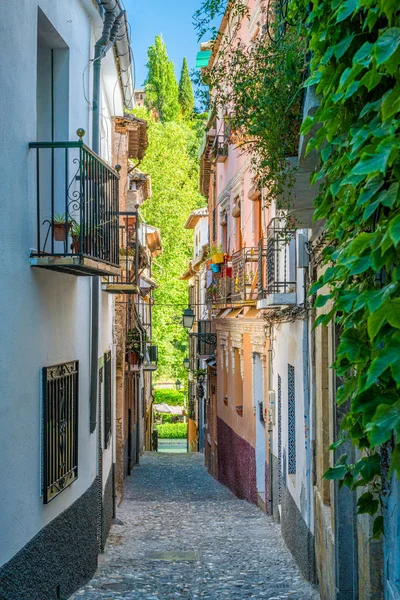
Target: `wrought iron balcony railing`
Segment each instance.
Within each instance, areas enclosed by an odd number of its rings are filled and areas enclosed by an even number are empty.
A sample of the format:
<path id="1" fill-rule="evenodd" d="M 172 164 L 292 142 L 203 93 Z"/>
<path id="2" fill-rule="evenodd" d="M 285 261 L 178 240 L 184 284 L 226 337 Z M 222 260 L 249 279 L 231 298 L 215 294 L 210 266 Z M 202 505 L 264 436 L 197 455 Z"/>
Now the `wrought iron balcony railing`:
<path id="1" fill-rule="evenodd" d="M 213 162 L 225 162 L 228 156 L 228 142 L 224 136 L 216 136 L 213 147 L 211 153 L 211 158 Z"/>
<path id="2" fill-rule="evenodd" d="M 221 272 L 214 275 L 215 279 L 215 298 L 213 304 L 223 307 L 231 304 L 232 277 L 228 275 L 228 268 L 231 274 L 232 269 L 224 265 L 221 268 Z"/>
<path id="3" fill-rule="evenodd" d="M 258 308 L 263 308 L 284 305 L 291 305 L 296 304 L 296 232 L 287 227 L 286 216 L 272 219 L 267 229 L 267 237 L 259 241 L 259 251 Z"/>
<path id="4" fill-rule="evenodd" d="M 232 286 L 231 297 L 232 303 L 238 304 L 247 304 L 256 303 L 258 295 L 258 248 L 254 247 L 249 247 L 240 250 L 232 255 Z"/>
<path id="5" fill-rule="evenodd" d="M 136 211 L 119 213 L 120 224 L 119 227 L 119 262 L 121 269 L 120 274 L 107 281 L 103 281 L 102 288 L 106 292 L 118 294 L 134 294 L 140 292 L 140 276 L 146 268 L 149 268 L 151 263 L 151 253 L 145 245 L 143 228 L 140 222 L 138 213 Z M 138 241 L 136 244 L 136 237 Z"/>
<path id="6" fill-rule="evenodd" d="M 119 261 L 119 243 L 118 194 L 119 174 L 80 140 L 75 142 L 33 142 L 29 147 L 36 150 L 36 248 L 31 251 L 31 265 L 79 275 L 116 275 L 120 272 Z M 80 137 L 84 134 L 83 130 L 77 130 Z"/>
<path id="7" fill-rule="evenodd" d="M 197 338 L 197 355 L 201 358 L 205 358 L 210 356 L 214 354 L 215 350 L 216 342 L 216 336 L 214 328 L 214 323 L 210 320 L 199 320 L 197 323 L 197 333 L 191 335 Z"/>

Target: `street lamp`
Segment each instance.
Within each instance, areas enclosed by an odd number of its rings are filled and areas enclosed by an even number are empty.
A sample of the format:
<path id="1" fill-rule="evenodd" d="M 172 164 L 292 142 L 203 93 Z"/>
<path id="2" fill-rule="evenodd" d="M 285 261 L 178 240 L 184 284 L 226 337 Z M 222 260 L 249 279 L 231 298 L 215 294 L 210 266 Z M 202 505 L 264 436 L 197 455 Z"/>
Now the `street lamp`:
<path id="1" fill-rule="evenodd" d="M 190 330 L 192 327 L 195 319 L 195 315 L 192 309 L 190 307 L 186 309 L 185 308 L 183 315 L 183 325 L 186 329 Z"/>
<path id="2" fill-rule="evenodd" d="M 178 391 L 179 391 L 181 387 L 181 381 L 178 379 L 175 384 L 177 392 Z"/>
<path id="3" fill-rule="evenodd" d="M 189 369 L 190 364 L 190 360 L 187 356 L 183 361 L 184 367 L 185 369 Z"/>

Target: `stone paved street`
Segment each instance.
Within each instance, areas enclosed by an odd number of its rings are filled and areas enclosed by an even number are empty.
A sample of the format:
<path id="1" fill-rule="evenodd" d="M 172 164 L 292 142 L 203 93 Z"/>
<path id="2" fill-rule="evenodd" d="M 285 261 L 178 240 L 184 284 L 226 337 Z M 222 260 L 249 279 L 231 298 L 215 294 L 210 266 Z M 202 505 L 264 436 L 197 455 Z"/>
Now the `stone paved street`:
<path id="1" fill-rule="evenodd" d="M 147 600 L 182 599 L 243 600 L 249 598 L 316 600 L 320 597 L 300 574 L 281 537 L 280 527 L 253 505 L 238 499 L 209 475 L 204 467 L 202 454 L 149 454 L 144 456 L 127 481 L 124 501 L 118 511 L 119 523 L 113 525 L 105 553 L 95 577 L 88 585 L 72 597 L 77 600 L 109 600 L 114 599 Z"/>

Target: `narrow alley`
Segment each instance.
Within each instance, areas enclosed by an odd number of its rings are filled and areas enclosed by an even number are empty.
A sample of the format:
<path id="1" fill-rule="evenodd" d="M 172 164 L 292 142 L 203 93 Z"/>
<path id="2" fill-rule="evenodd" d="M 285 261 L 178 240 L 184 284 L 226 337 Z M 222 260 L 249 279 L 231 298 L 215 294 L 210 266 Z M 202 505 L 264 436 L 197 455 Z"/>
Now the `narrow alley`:
<path id="1" fill-rule="evenodd" d="M 314 588 L 302 578 L 290 553 L 283 542 L 279 525 L 253 505 L 237 498 L 208 474 L 201 454 L 168 454 L 146 453 L 126 483 L 125 498 L 117 513 L 118 520 L 112 527 L 106 549 L 94 578 L 82 589 L 73 596 L 71 600 L 100 600 L 123 599 L 136 600 L 219 599 L 239 600 L 254 598 L 310 600 L 320 598 Z"/>

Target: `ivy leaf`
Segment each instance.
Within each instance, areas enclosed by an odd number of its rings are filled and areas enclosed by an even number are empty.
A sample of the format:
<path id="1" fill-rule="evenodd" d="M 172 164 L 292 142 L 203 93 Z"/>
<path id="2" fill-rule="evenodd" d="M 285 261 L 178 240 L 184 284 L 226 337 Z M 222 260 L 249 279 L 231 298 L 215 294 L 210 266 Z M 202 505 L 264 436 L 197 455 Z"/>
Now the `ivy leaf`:
<path id="1" fill-rule="evenodd" d="M 380 539 L 384 532 L 384 523 L 383 516 L 379 516 L 374 520 L 373 527 L 373 532 L 372 539 Z"/>
<path id="2" fill-rule="evenodd" d="M 331 298 L 332 297 L 331 294 L 325 295 L 321 294 L 317 296 L 315 303 L 315 308 L 320 308 L 324 306 Z"/>
<path id="3" fill-rule="evenodd" d="M 368 65 L 371 60 L 371 53 L 373 48 L 373 44 L 369 42 L 365 42 L 358 50 L 353 57 L 353 65 L 357 63 L 361 63 L 363 67 Z M 367 61 L 365 60 L 368 59 Z"/>
<path id="4" fill-rule="evenodd" d="M 390 152 L 386 151 L 376 154 L 364 154 L 363 157 L 352 170 L 352 173 L 356 174 L 367 175 L 380 172 L 383 173 L 386 171 L 387 162 L 389 157 Z"/>
<path id="5" fill-rule="evenodd" d="M 357 201 L 357 206 L 361 206 L 374 196 L 384 184 L 384 180 L 381 178 L 375 178 L 369 180 L 365 186 L 363 191 L 360 195 Z"/>
<path id="6" fill-rule="evenodd" d="M 329 447 L 330 450 L 335 450 L 339 448 L 344 442 L 345 444 L 346 439 L 342 437 L 342 438 L 339 439 L 331 444 Z"/>
<path id="7" fill-rule="evenodd" d="M 382 78 L 382 75 L 377 71 L 373 68 L 367 72 L 362 78 L 360 81 L 360 85 L 365 85 L 369 91 L 373 90 L 380 82 Z"/>
<path id="8" fill-rule="evenodd" d="M 400 111 L 400 85 L 396 85 L 393 89 L 388 92 L 383 96 L 381 108 L 382 112 L 382 117 L 384 121 L 388 120 Z"/>
<path id="9" fill-rule="evenodd" d="M 324 473 L 323 477 L 326 479 L 332 480 L 336 480 L 343 479 L 346 474 L 348 469 L 346 465 L 337 465 L 335 466 L 330 468 Z"/>
<path id="10" fill-rule="evenodd" d="M 384 190 L 379 194 L 378 199 L 379 203 L 387 207 L 392 208 L 398 197 L 399 193 L 399 183 L 393 183 L 388 190 Z"/>
<path id="11" fill-rule="evenodd" d="M 400 434 L 400 403 L 399 401 L 392 405 L 382 405 L 378 406 L 374 417 L 371 423 L 366 428 L 371 445 L 372 446 L 378 446 L 388 441 L 392 436 L 394 431 Z"/>
<path id="12" fill-rule="evenodd" d="M 376 476 L 380 475 L 380 455 L 376 453 L 369 456 L 361 459 L 358 464 L 359 468 L 359 472 L 360 472 L 363 478 L 365 483 L 371 482 L 374 478 Z"/>
<path id="13" fill-rule="evenodd" d="M 301 133 L 302 135 L 306 135 L 310 131 L 313 126 L 315 122 L 315 121 L 314 117 L 311 116 L 307 116 L 305 120 L 303 122 L 301 128 Z"/>
<path id="14" fill-rule="evenodd" d="M 383 307 L 376 311 L 371 314 L 368 319 L 368 334 L 372 342 L 383 325 L 386 321 L 386 310 L 384 305 Z"/>
<path id="15" fill-rule="evenodd" d="M 397 215 L 397 216 L 393 218 L 390 222 L 389 229 L 389 233 L 391 238 L 397 246 L 400 240 L 400 214 Z"/>
<path id="16" fill-rule="evenodd" d="M 400 344 L 392 338 L 380 352 L 377 358 L 374 359 L 369 369 L 367 383 L 366 381 L 365 389 L 371 386 L 384 372 L 388 367 L 400 360 Z"/>
<path id="17" fill-rule="evenodd" d="M 357 513 L 360 514 L 368 514 L 372 516 L 378 511 L 379 505 L 379 501 L 372 496 L 371 492 L 366 492 L 358 499 L 357 504 L 358 508 Z"/>
<path id="18" fill-rule="evenodd" d="M 337 392 L 336 401 L 339 406 L 348 399 L 358 386 L 358 377 L 352 377 L 347 380 L 344 385 L 339 388 Z"/>
<path id="19" fill-rule="evenodd" d="M 354 39 L 355 35 L 356 34 L 352 33 L 337 44 L 335 46 L 333 50 L 333 53 L 336 58 L 339 59 L 345 54 Z"/>
<path id="20" fill-rule="evenodd" d="M 346 19 L 347 18 L 354 13 L 355 13 L 359 5 L 358 0 L 345 0 L 340 7 L 338 12 L 337 15 L 336 22 L 339 23 Z"/>
<path id="21" fill-rule="evenodd" d="M 377 311 L 389 295 L 390 296 L 397 288 L 397 283 L 387 285 L 378 291 L 371 293 L 368 300 L 368 307 L 371 312 Z"/>
<path id="22" fill-rule="evenodd" d="M 382 35 L 378 39 L 375 43 L 374 51 L 377 65 L 379 66 L 386 62 L 394 53 L 400 45 L 400 27 L 391 27 L 393 28 L 386 29 Z"/>

